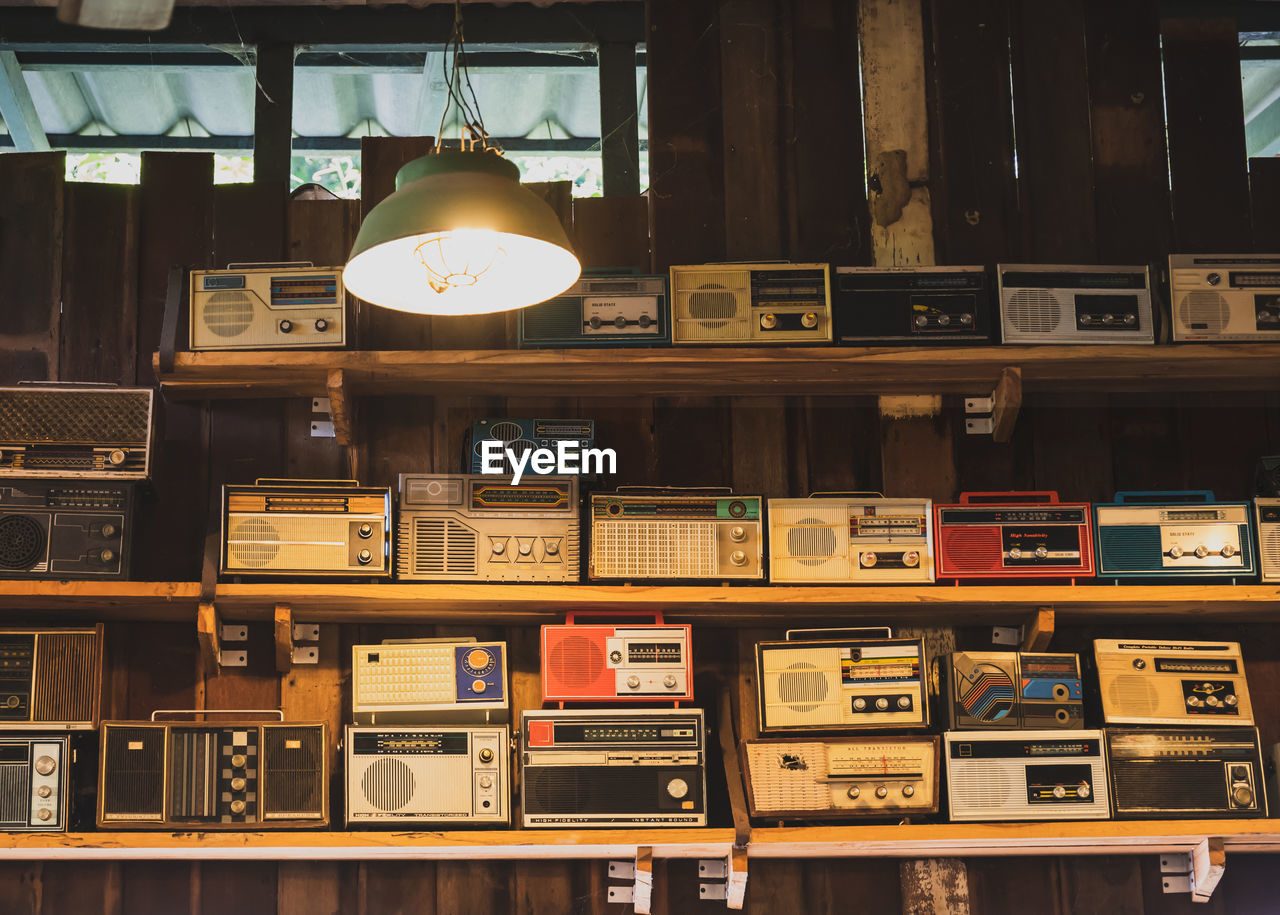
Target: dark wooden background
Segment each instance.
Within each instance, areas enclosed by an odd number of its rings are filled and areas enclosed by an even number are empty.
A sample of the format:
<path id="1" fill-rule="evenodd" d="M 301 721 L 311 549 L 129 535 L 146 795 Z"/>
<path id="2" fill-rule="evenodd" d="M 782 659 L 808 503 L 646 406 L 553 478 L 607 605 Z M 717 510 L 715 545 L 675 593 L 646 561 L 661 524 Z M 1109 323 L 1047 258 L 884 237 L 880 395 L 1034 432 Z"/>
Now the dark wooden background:
<path id="1" fill-rule="evenodd" d="M 938 263 L 1048 262 L 1157 263 L 1170 251 L 1248 251 L 1280 248 L 1276 160 L 1245 162 L 1236 25 L 1230 20 L 1159 20 L 1155 0 L 931 0 L 925 8 L 932 214 Z M 1180 395 L 1029 395 L 1010 444 L 965 435 L 957 399 L 931 419 L 887 420 L 872 396 L 757 397 L 558 400 L 393 397 L 360 403 L 362 482 L 393 485 L 400 471 L 459 471 L 462 432 L 476 416 L 593 416 L 602 442 L 619 453 L 619 483 L 726 484 L 770 497 L 852 489 L 949 499 L 961 489 L 1057 488 L 1066 500 L 1103 500 L 1122 488 L 1210 488 L 1223 498 L 1247 498 L 1255 458 L 1280 451 L 1280 398 L 1277 394 L 1205 393 L 1190 387 Z M 738 257 L 871 263 L 862 145 L 856 4 L 830 0 L 653 0 L 649 13 L 650 195 L 569 203 L 565 187 L 542 187 L 573 231 L 587 265 L 645 262 L 650 218 L 654 267 Z M 42 378 L 151 384 L 169 266 L 211 267 L 248 259 L 343 263 L 363 211 L 389 192 L 397 166 L 427 149 L 427 140 L 366 140 L 363 201 L 287 201 L 275 187 L 212 185 L 212 158 L 203 154 L 145 153 L 141 187 L 65 184 L 62 154 L 0 155 L 0 383 Z M 137 863 L 0 864 L 0 912 L 313 914 L 608 911 L 604 863 Z M 322 664 L 276 676 L 268 625 L 251 626 L 250 667 L 216 675 L 201 668 L 192 625 L 120 623 L 108 625 L 108 688 L 112 716 L 143 717 L 156 707 L 282 707 L 294 718 L 347 719 L 350 644 L 402 634 L 471 634 L 511 641 L 515 706 L 538 703 L 535 629 L 434 625 L 322 627 Z M 162 405 L 155 490 L 146 498 L 135 540 L 135 576 L 153 580 L 197 580 L 210 500 L 218 485 L 263 476 L 340 477 L 345 460 L 333 440 L 310 438 L 308 400 Z M 1189 901 L 1161 894 L 1156 857 L 974 858 L 966 863 L 973 912 L 1190 912 Z M 896 911 L 902 904 L 897 860 L 752 861 L 748 911 Z M 1275 624 L 1213 627 L 1191 624 L 1060 629 L 1054 647 L 1081 650 L 1094 634 L 1237 638 L 1243 641 L 1265 745 L 1280 740 L 1280 640 Z M 425 319 L 363 309 L 355 323 L 363 348 L 481 348 L 513 345 L 510 319 Z M 731 685 L 739 736 L 752 736 L 749 645 L 767 632 L 695 632 L 699 704 L 713 710 L 720 681 Z M 1220 891 L 1199 912 L 1272 912 L 1276 857 L 1231 855 Z M 719 911 L 698 899 L 694 861 L 657 862 L 654 912 Z M 719 763 L 710 766 L 717 823 L 729 824 Z M 961 646 L 989 645 L 989 629 L 960 629 Z M 1161 38 L 1168 124 L 1162 110 Z"/>

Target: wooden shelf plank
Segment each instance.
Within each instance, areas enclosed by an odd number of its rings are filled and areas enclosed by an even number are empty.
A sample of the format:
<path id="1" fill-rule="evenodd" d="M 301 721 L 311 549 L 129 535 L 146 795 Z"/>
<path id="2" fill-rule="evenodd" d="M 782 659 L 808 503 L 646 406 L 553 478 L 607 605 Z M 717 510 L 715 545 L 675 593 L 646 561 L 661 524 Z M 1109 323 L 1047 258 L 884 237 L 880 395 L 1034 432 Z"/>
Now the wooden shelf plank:
<path id="1" fill-rule="evenodd" d="M 105 620 L 172 621 L 194 620 L 200 591 L 199 582 L 182 582 L 0 581 L 0 612 L 12 615 L 32 611 Z"/>
<path id="2" fill-rule="evenodd" d="M 1175 346 L 1016 346 L 932 349 L 828 347 L 504 350 L 211 352 L 178 354 L 173 371 L 159 375 L 166 397 L 196 399 L 312 396 L 326 392 L 331 370 L 341 370 L 345 388 L 355 395 L 466 391 L 470 394 L 573 397 L 596 396 L 796 394 L 970 394 L 993 390 L 1006 367 L 1018 367 L 1025 390 L 1117 391 L 1274 390 L 1280 383 L 1280 344 L 1187 344 Z"/>
<path id="3" fill-rule="evenodd" d="M 650 847 L 655 858 L 725 857 L 733 846 L 732 828 L 662 830 L 530 830 L 434 832 L 72 833 L 64 835 L 0 834 L 0 860 L 310 860 L 445 859 L 481 860 L 597 859 L 634 857 L 637 847 Z M 749 857 L 794 858 L 956 856 L 1046 855 L 1151 854 L 1189 850 L 1205 837 L 1221 837 L 1228 852 L 1280 852 L 1280 820 L 1228 821 L 1190 821 L 908 825 L 757 828 L 750 832 Z"/>

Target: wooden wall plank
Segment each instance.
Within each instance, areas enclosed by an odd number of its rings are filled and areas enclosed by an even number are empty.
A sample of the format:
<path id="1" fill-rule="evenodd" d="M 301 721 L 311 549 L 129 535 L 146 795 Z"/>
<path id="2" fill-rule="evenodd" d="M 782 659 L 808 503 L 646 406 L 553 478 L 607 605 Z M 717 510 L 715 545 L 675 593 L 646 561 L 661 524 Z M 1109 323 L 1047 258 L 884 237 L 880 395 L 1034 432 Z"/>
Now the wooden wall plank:
<path id="1" fill-rule="evenodd" d="M 437 911 L 448 912 L 436 906 L 436 865 L 430 862 L 369 862 L 360 865 L 361 874 L 359 898 L 359 912 L 363 915 L 431 915 Z"/>
<path id="2" fill-rule="evenodd" d="M 130 861 L 122 863 L 123 883 L 123 911 L 131 915 L 202 915 L 199 909 L 200 882 L 196 870 L 199 866 L 181 862 L 147 861 Z"/>
<path id="3" fill-rule="evenodd" d="M 1249 250 L 1251 240 L 1238 30 L 1234 18 L 1210 19 L 1167 19 L 1160 22 L 1163 51 L 1165 96 L 1174 225 L 1173 251 L 1187 253 L 1236 253 Z"/>
<path id="4" fill-rule="evenodd" d="M 1280 157 L 1249 159 L 1249 172 L 1254 250 L 1261 252 L 1280 252 Z"/>
<path id="5" fill-rule="evenodd" d="M 41 915 L 62 915 L 66 913 L 91 913 L 95 915 L 121 915 L 123 882 L 120 862 L 51 862 L 42 864 L 42 890 Z"/>
<path id="6" fill-rule="evenodd" d="M 574 198 L 572 202 L 573 245 L 583 268 L 636 268 L 646 273 L 650 268 L 650 253 L 648 219 L 649 200 L 644 196 L 614 196 L 593 198 Z"/>
<path id="7" fill-rule="evenodd" d="M 200 863 L 200 887 L 199 910 L 202 915 L 209 913 L 234 913 L 238 915 L 277 915 L 277 895 L 276 891 L 277 867 L 274 862 L 226 862 L 210 861 Z"/>
<path id="8" fill-rule="evenodd" d="M 360 865 L 354 862 L 289 862 L 281 861 L 278 866 L 278 878 L 276 890 L 276 915 L 346 915 L 357 911 L 358 870 Z"/>
<path id="9" fill-rule="evenodd" d="M 0 157 L 0 178 L 6 191 L 0 199 L 0 270 L 7 279 L 5 293 L 0 298 L 0 343 L 8 336 L 35 336 L 48 359 L 49 378 L 57 379 L 59 348 L 59 315 L 62 279 L 65 152 L 7 154 Z"/>

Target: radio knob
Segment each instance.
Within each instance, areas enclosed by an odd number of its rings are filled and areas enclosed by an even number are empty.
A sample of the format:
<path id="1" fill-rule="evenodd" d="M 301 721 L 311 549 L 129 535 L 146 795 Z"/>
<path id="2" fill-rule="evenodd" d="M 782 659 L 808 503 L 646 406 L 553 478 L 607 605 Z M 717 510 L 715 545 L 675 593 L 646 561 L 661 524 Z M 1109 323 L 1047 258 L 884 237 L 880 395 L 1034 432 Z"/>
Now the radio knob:
<path id="1" fill-rule="evenodd" d="M 1196 546 L 1195 553 L 1196 557 L 1202 559 L 1208 556 L 1209 551 L 1207 547 L 1203 545 Z"/>
<path id="2" fill-rule="evenodd" d="M 1221 705 L 1221 701 L 1216 696 L 1208 695 L 1205 700 L 1206 705 L 1212 708 L 1216 708 Z"/>
<path id="3" fill-rule="evenodd" d="M 636 675 L 630 675 L 627 679 L 626 683 L 629 688 L 634 690 L 639 688 L 641 684 L 640 678 Z"/>
<path id="4" fill-rule="evenodd" d="M 1236 707 L 1238 704 L 1238 697 L 1234 694 L 1227 694 L 1223 699 L 1224 704 L 1230 707 Z"/>
<path id="5" fill-rule="evenodd" d="M 488 789 L 492 787 L 493 781 L 491 776 L 487 775 L 483 775 L 479 777 L 478 782 L 479 786 L 483 789 Z"/>
<path id="6" fill-rule="evenodd" d="M 241 777 L 236 777 L 231 780 L 230 785 L 233 791 L 239 792 L 244 791 L 247 784 L 246 778 Z"/>
<path id="7" fill-rule="evenodd" d="M 233 768 L 244 768 L 248 758 L 243 754 L 236 754 L 231 757 L 231 764 Z"/>
<path id="8" fill-rule="evenodd" d="M 903 554 L 902 559 L 904 566 L 911 568 L 918 566 L 920 558 L 919 553 L 915 551 L 908 551 Z"/>
<path id="9" fill-rule="evenodd" d="M 98 557 L 101 562 L 107 563 L 115 561 L 116 556 L 115 552 L 108 547 L 98 551 Z"/>
<path id="10" fill-rule="evenodd" d="M 870 568 L 875 566 L 878 558 L 876 553 L 872 552 L 865 552 L 860 556 L 861 563 L 863 567 Z"/>
<path id="11" fill-rule="evenodd" d="M 1242 766 L 1232 766 L 1230 772 L 1230 776 L 1233 781 L 1240 782 L 1248 781 L 1248 771 L 1246 767 Z"/>
<path id="12" fill-rule="evenodd" d="M 744 528 L 740 526 L 735 526 L 730 529 L 729 533 L 730 539 L 736 542 L 743 542 L 746 538 L 746 532 Z"/>
<path id="13" fill-rule="evenodd" d="M 664 677 L 663 685 L 670 689 L 676 688 L 678 682 L 676 676 L 669 674 Z"/>
<path id="14" fill-rule="evenodd" d="M 494 757 L 494 751 L 490 748 L 486 747 L 479 750 L 478 755 L 479 760 L 484 763 L 489 763 L 493 761 Z"/>
<path id="15" fill-rule="evenodd" d="M 760 321 L 760 326 L 764 329 L 774 329 L 777 324 L 777 319 L 775 315 L 771 313 L 766 313 L 761 316 Z"/>
<path id="16" fill-rule="evenodd" d="M 855 697 L 852 702 L 852 706 L 855 711 L 863 711 L 866 707 L 866 700 L 861 697 Z"/>
<path id="17" fill-rule="evenodd" d="M 590 326 L 594 329 L 599 329 L 602 325 L 603 322 L 599 316 L 593 315 L 588 322 Z"/>
<path id="18" fill-rule="evenodd" d="M 619 329 L 625 329 L 629 323 L 624 315 L 617 315 L 612 323 Z"/>
<path id="19" fill-rule="evenodd" d="M 1044 559 L 1048 557 L 1048 552 L 1047 548 L 1043 546 L 1036 547 L 1035 554 L 1036 558 L 1040 559 Z"/>
<path id="20" fill-rule="evenodd" d="M 1210 273 L 1205 278 L 1207 284 L 1214 287 L 1220 283 L 1221 277 L 1218 273 Z"/>
<path id="21" fill-rule="evenodd" d="M 734 565 L 741 566 L 745 565 L 747 561 L 747 557 L 745 552 L 740 550 L 734 551 L 730 554 L 730 560 Z"/>
<path id="22" fill-rule="evenodd" d="M 1077 787 L 1077 795 L 1082 798 L 1086 798 L 1090 796 L 1091 792 L 1091 789 L 1088 783 L 1082 782 Z"/>
<path id="23" fill-rule="evenodd" d="M 108 455 L 108 459 L 109 463 L 115 466 L 119 466 L 125 463 L 126 457 L 126 453 L 121 449 L 113 449 Z"/>
<path id="24" fill-rule="evenodd" d="M 1230 558 L 1235 555 L 1237 551 L 1234 545 L 1230 544 L 1225 544 L 1220 551 L 1221 556 L 1225 558 Z"/>
<path id="25" fill-rule="evenodd" d="M 1012 547 L 1008 552 L 1010 559 L 1016 560 L 1022 558 L 1022 550 L 1017 547 Z"/>
<path id="26" fill-rule="evenodd" d="M 847 792 L 847 796 L 851 799 L 857 799 L 860 795 L 860 790 L 858 786 L 853 785 L 848 788 Z"/>
<path id="27" fill-rule="evenodd" d="M 914 786 L 907 784 L 902 787 L 901 792 L 903 796 L 909 798 L 914 796 L 915 791 Z"/>
<path id="28" fill-rule="evenodd" d="M 323 333 L 328 330 L 328 321 L 323 318 L 317 318 L 314 323 L 315 330 L 318 332 Z"/>
<path id="29" fill-rule="evenodd" d="M 915 325 L 918 327 L 923 327 L 927 326 L 928 322 L 927 316 L 923 315 L 917 315 L 914 320 Z"/>
<path id="30" fill-rule="evenodd" d="M 293 328 L 293 324 L 289 319 L 284 319 L 279 322 L 278 326 L 281 333 L 287 334 L 291 332 Z"/>
<path id="31" fill-rule="evenodd" d="M 230 804 L 230 812 L 235 815 L 238 815 L 244 813 L 246 806 L 245 801 L 237 799 L 232 801 Z"/>
<path id="32" fill-rule="evenodd" d="M 971 314 L 967 313 L 964 313 L 959 316 L 960 324 L 967 326 L 973 324 L 973 318 Z"/>
<path id="33" fill-rule="evenodd" d="M 1137 315 L 1130 313 L 1125 315 L 1124 314 L 1123 323 L 1126 325 L 1131 326 L 1137 324 Z"/>
<path id="34" fill-rule="evenodd" d="M 1052 793 L 1055 798 L 1060 799 L 1065 798 L 1066 792 L 1065 787 L 1061 785 L 1057 785 L 1052 789 Z"/>
<path id="35" fill-rule="evenodd" d="M 373 532 L 372 524 L 367 523 L 362 523 L 358 529 L 358 535 L 362 538 L 367 539 L 371 537 Z"/>
<path id="36" fill-rule="evenodd" d="M 482 694 L 487 690 L 487 685 L 483 679 L 475 679 L 471 686 L 473 692 L 477 694 Z"/>
<path id="37" fill-rule="evenodd" d="M 526 556 L 531 554 L 533 546 L 533 540 L 523 540 L 518 542 L 518 552 L 522 555 Z"/>
<path id="38" fill-rule="evenodd" d="M 610 663 L 615 664 L 615 665 L 620 663 L 622 659 L 622 655 L 621 651 L 614 649 L 616 650 L 611 651 L 609 657 Z"/>
<path id="39" fill-rule="evenodd" d="M 1253 804 L 1254 796 L 1252 790 L 1248 786 L 1242 785 L 1238 785 L 1232 791 L 1232 799 L 1235 805 L 1239 807 L 1251 807 Z"/>
<path id="40" fill-rule="evenodd" d="M 51 796 L 53 790 L 47 785 L 40 785 L 36 792 L 39 798 L 47 798 Z"/>
<path id="41" fill-rule="evenodd" d="M 366 565 L 370 563 L 372 559 L 372 554 L 370 550 L 366 549 L 361 549 L 357 555 L 358 562 L 363 565 Z"/>
<path id="42" fill-rule="evenodd" d="M 57 764 L 54 758 L 46 755 L 39 757 L 36 761 L 35 766 L 36 772 L 42 776 L 47 776 L 52 774 L 57 768 Z"/>
<path id="43" fill-rule="evenodd" d="M 549 556 L 554 556 L 558 554 L 559 550 L 559 539 L 544 539 L 544 551 Z"/>
<path id="44" fill-rule="evenodd" d="M 803 315 L 801 321 L 803 327 L 807 329 L 812 329 L 816 327 L 818 323 L 818 316 L 814 313 L 810 312 Z"/>
<path id="45" fill-rule="evenodd" d="M 1171 558 L 1178 559 L 1183 555 L 1184 551 L 1179 545 L 1175 544 L 1169 548 L 1168 554 Z"/>
<path id="46" fill-rule="evenodd" d="M 43 821 L 49 821 L 52 817 L 52 811 L 47 808 L 40 808 L 36 814 L 38 818 Z"/>
<path id="47" fill-rule="evenodd" d="M 651 317 L 643 313 L 637 317 L 637 325 L 642 328 L 647 328 L 652 325 L 653 321 Z"/>
<path id="48" fill-rule="evenodd" d="M 1188 706 L 1194 708 L 1200 707 L 1203 703 L 1197 696 L 1191 695 L 1193 696 L 1188 696 L 1186 701 Z"/>
<path id="49" fill-rule="evenodd" d="M 19 696 L 15 695 L 9 695 L 5 701 L 5 706 L 8 708 L 15 708 L 19 707 L 21 700 Z"/>
<path id="50" fill-rule="evenodd" d="M 888 793 L 888 789 L 885 785 L 881 785 L 876 787 L 875 792 L 876 797 L 882 799 L 886 797 Z"/>
<path id="51" fill-rule="evenodd" d="M 689 785 L 684 779 L 678 778 L 673 778 L 667 783 L 666 790 L 671 797 L 678 800 L 687 796 L 689 792 Z"/>
<path id="52" fill-rule="evenodd" d="M 1110 325 L 1114 323 L 1115 319 L 1112 314 L 1104 314 L 1102 317 L 1102 321 L 1103 325 Z"/>
<path id="53" fill-rule="evenodd" d="M 492 543 L 492 552 L 496 555 L 502 555 L 505 551 L 505 541 L 499 540 L 494 540 Z"/>
<path id="54" fill-rule="evenodd" d="M 1146 663 L 1145 659 L 1141 658 L 1135 658 L 1132 663 L 1133 667 L 1138 670 L 1142 670 L 1146 668 Z"/>
<path id="55" fill-rule="evenodd" d="M 101 533 L 104 538 L 112 538 L 116 536 L 117 530 L 114 524 L 108 523 L 103 525 Z"/>
<path id="56" fill-rule="evenodd" d="M 880 711 L 884 711 L 888 709 L 889 703 L 887 698 L 883 697 L 878 697 L 875 702 L 876 709 Z"/>
<path id="57" fill-rule="evenodd" d="M 897 707 L 902 710 L 909 710 L 911 707 L 911 699 L 907 696 L 900 696 L 897 701 Z"/>
<path id="58" fill-rule="evenodd" d="M 1088 326 L 1091 322 L 1091 316 L 1087 314 L 1082 314 L 1079 318 L 1079 323 L 1083 326 Z"/>

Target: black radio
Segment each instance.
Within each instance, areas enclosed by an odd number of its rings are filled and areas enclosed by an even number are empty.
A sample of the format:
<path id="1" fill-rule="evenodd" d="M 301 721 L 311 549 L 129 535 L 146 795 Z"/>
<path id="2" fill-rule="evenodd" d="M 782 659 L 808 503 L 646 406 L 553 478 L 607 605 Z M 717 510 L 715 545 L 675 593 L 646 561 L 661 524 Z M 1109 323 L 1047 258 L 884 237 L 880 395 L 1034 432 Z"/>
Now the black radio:
<path id="1" fill-rule="evenodd" d="M 1250 726 L 1189 729 L 1107 728 L 1106 740 L 1116 819 L 1262 818 L 1268 816 L 1258 732 Z"/>
<path id="2" fill-rule="evenodd" d="M 836 343 L 848 345 L 900 344 L 921 345 L 988 344 L 994 342 L 993 298 L 987 271 L 982 267 L 838 267 L 835 272 L 832 303 Z"/>
<path id="3" fill-rule="evenodd" d="M 60 580 L 65 579 L 116 580 L 128 577 L 133 517 L 133 485 L 108 482 L 0 479 L 0 579 Z"/>

